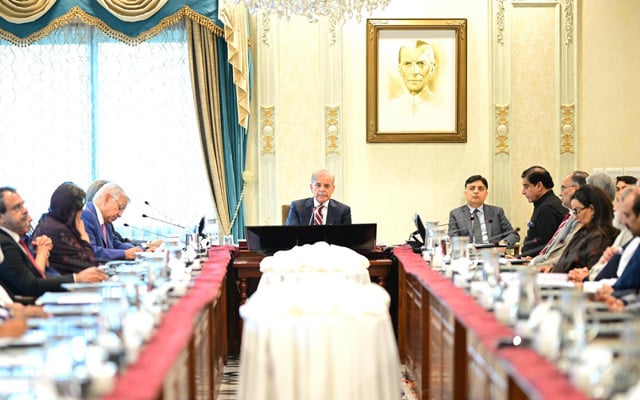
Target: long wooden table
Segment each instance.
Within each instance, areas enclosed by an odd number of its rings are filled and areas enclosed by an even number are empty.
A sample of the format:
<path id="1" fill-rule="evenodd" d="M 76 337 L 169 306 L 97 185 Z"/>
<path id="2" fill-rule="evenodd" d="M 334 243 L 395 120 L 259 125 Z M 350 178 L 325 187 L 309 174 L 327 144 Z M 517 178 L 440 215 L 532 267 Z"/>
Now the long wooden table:
<path id="1" fill-rule="evenodd" d="M 229 354 L 239 354 L 242 328 L 242 322 L 239 316 L 238 309 L 257 288 L 257 284 L 261 276 L 260 267 L 260 261 L 266 256 L 246 250 L 242 250 L 235 254 L 231 262 L 227 284 L 228 320 L 227 332 L 229 347 Z M 386 288 L 390 292 L 392 299 L 392 310 L 395 309 L 395 275 L 391 273 L 393 264 L 391 258 L 380 258 L 378 259 L 370 259 L 369 273 L 371 280 Z M 395 318 L 394 312 L 391 319 Z"/>
<path id="2" fill-rule="evenodd" d="M 145 346 L 138 360 L 129 366 L 117 380 L 114 390 L 104 398 L 113 400 L 120 399 L 139 400 L 154 399 L 215 399 L 216 388 L 220 385 L 227 354 L 226 321 L 226 273 L 230 258 L 231 247 L 220 246 L 210 249 L 209 256 L 188 292 L 173 305 L 164 316 L 154 336 Z"/>
<path id="3" fill-rule="evenodd" d="M 551 363 L 531 349 L 523 348 L 495 348 L 498 340 L 515 335 L 512 329 L 498 322 L 492 314 L 484 309 L 462 290 L 438 273 L 430 269 L 425 261 L 408 247 L 398 247 L 393 250 L 399 262 L 398 269 L 398 343 L 401 359 L 409 370 L 418 398 L 423 399 L 541 399 L 560 398 L 564 400 L 588 398 L 572 385 L 568 378 Z"/>

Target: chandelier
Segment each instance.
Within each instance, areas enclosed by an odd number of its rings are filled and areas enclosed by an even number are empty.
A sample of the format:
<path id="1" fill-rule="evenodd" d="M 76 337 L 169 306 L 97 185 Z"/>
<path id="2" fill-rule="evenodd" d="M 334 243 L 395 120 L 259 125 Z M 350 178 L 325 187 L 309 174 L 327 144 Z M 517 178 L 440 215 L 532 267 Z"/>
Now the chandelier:
<path id="1" fill-rule="evenodd" d="M 251 14 L 263 13 L 268 15 L 274 13 L 289 20 L 292 15 L 302 16 L 307 18 L 311 22 L 317 22 L 319 17 L 327 17 L 341 24 L 355 17 L 358 22 L 361 22 L 363 9 L 370 15 L 372 11 L 378 8 L 383 8 L 388 4 L 390 0 L 231 0 L 235 2 L 243 1 Z"/>

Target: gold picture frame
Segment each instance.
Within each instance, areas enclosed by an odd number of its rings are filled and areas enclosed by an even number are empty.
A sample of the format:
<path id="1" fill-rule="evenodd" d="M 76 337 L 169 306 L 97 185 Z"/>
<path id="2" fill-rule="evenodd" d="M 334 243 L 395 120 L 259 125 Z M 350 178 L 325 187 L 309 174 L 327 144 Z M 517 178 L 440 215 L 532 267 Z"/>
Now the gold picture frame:
<path id="1" fill-rule="evenodd" d="M 449 142 L 462 143 L 467 141 L 466 119 L 467 115 L 466 55 L 467 51 L 466 39 L 467 19 L 367 19 L 366 32 L 367 42 L 366 91 L 367 143 Z"/>

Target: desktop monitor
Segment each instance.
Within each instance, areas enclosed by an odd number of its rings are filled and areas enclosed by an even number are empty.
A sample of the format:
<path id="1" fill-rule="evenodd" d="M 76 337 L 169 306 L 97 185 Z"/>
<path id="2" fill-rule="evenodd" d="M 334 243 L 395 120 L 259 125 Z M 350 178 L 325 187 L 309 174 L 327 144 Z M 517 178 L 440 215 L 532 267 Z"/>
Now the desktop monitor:
<path id="1" fill-rule="evenodd" d="M 330 225 L 288 226 L 245 226 L 246 237 L 249 250 L 266 255 L 271 255 L 277 251 L 290 249 L 298 245 L 311 244 L 321 241 L 349 248 L 361 253 L 369 253 L 375 251 L 377 224 L 372 223 L 366 224 Z"/>
<path id="2" fill-rule="evenodd" d="M 417 230 L 419 237 L 416 238 L 414 237 L 418 241 L 422 244 L 425 244 L 426 234 L 426 229 L 419 214 L 416 212 L 414 215 L 414 224 Z"/>

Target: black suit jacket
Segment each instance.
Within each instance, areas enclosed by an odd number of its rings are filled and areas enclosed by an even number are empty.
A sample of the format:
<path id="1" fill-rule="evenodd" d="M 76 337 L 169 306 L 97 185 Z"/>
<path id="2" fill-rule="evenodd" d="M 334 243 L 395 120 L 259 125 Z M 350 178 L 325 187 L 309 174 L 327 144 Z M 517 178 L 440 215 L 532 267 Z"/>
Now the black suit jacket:
<path id="1" fill-rule="evenodd" d="M 311 225 L 312 221 L 311 220 L 313 212 L 314 203 L 313 198 L 308 198 L 306 199 L 302 199 L 291 202 L 289 213 L 285 225 Z M 350 207 L 335 200 L 331 199 L 329 202 L 326 217 L 326 225 L 346 225 L 351 224 L 351 216 Z"/>
<path id="2" fill-rule="evenodd" d="M 56 277 L 41 278 L 39 272 L 31 262 L 18 243 L 4 230 L 0 229 L 0 245 L 4 254 L 4 260 L 0 265 L 0 281 L 2 285 L 14 300 L 16 295 L 33 297 L 37 297 L 48 291 L 65 291 L 59 284 L 74 282 L 73 274 L 69 274 Z"/>

